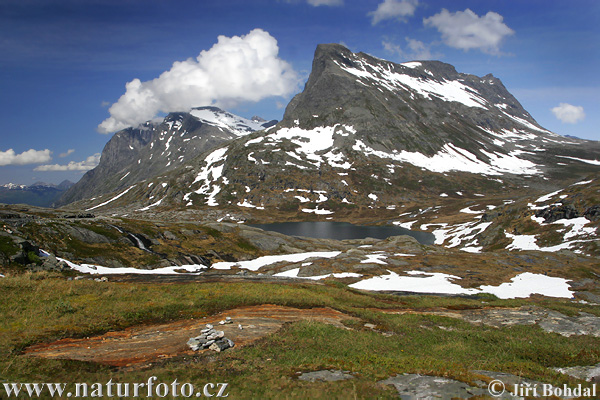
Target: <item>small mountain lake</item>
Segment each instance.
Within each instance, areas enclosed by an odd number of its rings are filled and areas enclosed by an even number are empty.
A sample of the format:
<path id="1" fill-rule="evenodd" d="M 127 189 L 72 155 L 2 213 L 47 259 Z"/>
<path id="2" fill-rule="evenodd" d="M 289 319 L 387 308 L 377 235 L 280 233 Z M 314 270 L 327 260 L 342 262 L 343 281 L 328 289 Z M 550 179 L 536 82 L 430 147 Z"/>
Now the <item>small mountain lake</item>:
<path id="1" fill-rule="evenodd" d="M 249 226 L 256 227 L 264 230 L 276 232 L 291 236 L 302 236 L 315 238 L 334 239 L 338 240 L 351 239 L 363 239 L 369 237 L 379 239 L 384 239 L 391 236 L 406 235 L 413 236 L 419 243 L 429 245 L 434 243 L 435 239 L 434 235 L 428 232 L 412 231 L 401 227 L 393 226 L 373 226 L 357 225 L 345 222 L 286 222 L 282 223 L 260 224 L 249 224 Z"/>

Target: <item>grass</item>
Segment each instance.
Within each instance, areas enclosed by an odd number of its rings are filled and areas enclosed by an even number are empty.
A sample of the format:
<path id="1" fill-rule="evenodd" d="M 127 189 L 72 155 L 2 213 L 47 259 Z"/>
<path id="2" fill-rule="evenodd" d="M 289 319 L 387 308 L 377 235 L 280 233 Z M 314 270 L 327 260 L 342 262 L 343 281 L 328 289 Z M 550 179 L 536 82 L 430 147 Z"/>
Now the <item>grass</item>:
<path id="1" fill-rule="evenodd" d="M 600 338 L 581 336 L 568 338 L 545 332 L 535 326 L 518 326 L 500 329 L 470 324 L 461 320 L 432 315 L 384 313 L 386 309 L 425 310 L 438 307 L 454 309 L 518 306 L 532 303 L 570 313 L 590 309 L 566 300 L 500 300 L 492 296 L 460 298 L 456 297 L 410 296 L 403 297 L 359 292 L 329 281 L 325 285 L 258 283 L 200 283 L 178 284 L 103 283 L 88 280 L 66 281 L 62 275 L 45 273 L 27 273 L 0 279 L 0 378 L 5 382 L 105 382 L 112 378 L 116 382 L 144 382 L 151 376 L 157 376 L 159 382 L 171 382 L 176 378 L 181 382 L 228 382 L 231 398 L 397 398 L 397 392 L 376 382 L 399 373 L 416 373 L 444 376 L 472 383 L 480 378 L 470 371 L 480 369 L 507 372 L 554 384 L 575 383 L 569 378 L 555 373 L 549 367 L 596 364 L 600 361 Z M 222 353 L 203 353 L 191 358 L 178 358 L 142 369 L 116 369 L 85 362 L 39 359 L 21 356 L 21 351 L 29 345 L 67 337 L 84 337 L 139 324 L 202 317 L 236 307 L 260 304 L 274 304 L 302 308 L 329 306 L 361 320 L 345 321 L 348 330 L 310 321 L 287 324 L 275 335 L 266 337 L 247 347 Z M 357 378 L 341 382 L 304 382 L 296 379 L 299 372 L 338 368 L 351 371 Z M 366 322 L 376 325 L 378 331 L 393 332 L 389 337 L 363 326 Z"/>

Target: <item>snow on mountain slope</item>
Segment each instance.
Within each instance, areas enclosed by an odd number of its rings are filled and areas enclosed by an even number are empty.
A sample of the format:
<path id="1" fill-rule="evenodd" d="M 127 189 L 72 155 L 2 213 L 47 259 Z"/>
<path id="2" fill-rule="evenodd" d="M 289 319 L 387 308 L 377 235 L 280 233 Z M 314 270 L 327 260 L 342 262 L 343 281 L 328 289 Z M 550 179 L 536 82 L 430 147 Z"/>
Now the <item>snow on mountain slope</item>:
<path id="1" fill-rule="evenodd" d="M 436 80 L 434 76 L 429 71 L 425 70 L 426 77 L 415 77 L 402 73 L 392 71 L 391 64 L 371 64 L 360 59 L 357 60 L 358 68 L 354 67 L 346 67 L 335 61 L 334 62 L 343 70 L 358 77 L 358 82 L 366 86 L 374 84 L 379 87 L 384 88 L 392 92 L 399 89 L 404 90 L 410 90 L 412 99 L 417 94 L 430 100 L 432 96 L 447 101 L 455 101 L 470 107 L 486 108 L 487 102 L 484 98 L 477 94 L 475 90 L 458 81 L 444 80 Z M 411 69 L 421 66 L 421 63 L 413 63 Z"/>
<path id="2" fill-rule="evenodd" d="M 190 115 L 191 115 L 199 120 L 233 132 L 237 136 L 243 136 L 258 130 L 261 130 L 265 128 L 265 122 L 250 120 L 230 113 L 219 109 L 215 107 L 202 107 L 200 108 L 195 108 L 190 111 Z"/>

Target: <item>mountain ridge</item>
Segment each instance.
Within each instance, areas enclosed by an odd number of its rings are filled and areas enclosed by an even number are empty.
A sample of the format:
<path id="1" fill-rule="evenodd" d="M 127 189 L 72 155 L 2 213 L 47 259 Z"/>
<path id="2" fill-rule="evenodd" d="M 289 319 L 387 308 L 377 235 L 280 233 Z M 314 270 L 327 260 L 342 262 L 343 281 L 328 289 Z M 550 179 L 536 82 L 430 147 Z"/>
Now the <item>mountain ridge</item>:
<path id="1" fill-rule="evenodd" d="M 168 172 L 184 162 L 185 158 L 192 159 L 207 150 L 216 146 L 225 141 L 248 134 L 266 125 L 271 126 L 275 121 L 255 122 L 232 114 L 216 107 L 209 106 L 194 108 L 188 112 L 171 112 L 159 123 L 149 121 L 134 128 L 130 127 L 115 133 L 103 149 L 99 165 L 85 174 L 82 179 L 60 198 L 58 205 L 64 205 L 87 198 L 97 196 L 127 187 L 133 184 Z"/>

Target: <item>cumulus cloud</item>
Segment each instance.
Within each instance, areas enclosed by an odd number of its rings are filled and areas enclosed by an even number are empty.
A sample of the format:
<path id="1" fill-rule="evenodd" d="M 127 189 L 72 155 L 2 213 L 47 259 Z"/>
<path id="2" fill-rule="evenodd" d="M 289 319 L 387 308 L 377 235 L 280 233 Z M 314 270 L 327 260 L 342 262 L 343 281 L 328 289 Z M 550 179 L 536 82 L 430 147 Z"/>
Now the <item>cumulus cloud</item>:
<path id="1" fill-rule="evenodd" d="M 393 54 L 396 54 L 403 59 L 416 60 L 429 60 L 435 57 L 431 52 L 430 45 L 418 40 L 407 37 L 405 39 L 407 43 L 405 51 L 401 46 L 389 41 L 383 41 L 382 44 L 385 50 Z"/>
<path id="2" fill-rule="evenodd" d="M 396 19 L 400 21 L 404 21 L 406 17 L 414 15 L 415 10 L 419 3 L 418 0 L 385 0 L 379 4 L 376 10 L 366 14 L 372 18 L 372 26 L 384 20 L 391 19 Z"/>
<path id="3" fill-rule="evenodd" d="M 185 111 L 198 106 L 212 105 L 228 108 L 244 102 L 256 102 L 270 96 L 287 96 L 297 90 L 300 80 L 298 75 L 291 65 L 277 56 L 279 50 L 276 39 L 264 30 L 255 29 L 245 35 L 229 37 L 219 36 L 218 41 L 212 48 L 201 52 L 196 59 L 175 62 L 169 70 L 164 72 L 156 79 L 143 82 L 136 78 L 126 84 L 126 92 L 109 109 L 110 117 L 101 123 L 97 129 L 102 133 L 109 133 L 150 120 L 160 112 Z"/>
<path id="4" fill-rule="evenodd" d="M 469 9 L 452 13 L 443 8 L 441 12 L 423 20 L 424 25 L 435 27 L 441 33 L 444 43 L 451 47 L 461 49 L 466 51 L 472 49 L 478 49 L 488 54 L 499 55 L 500 53 L 499 47 L 503 39 L 508 36 L 514 34 L 514 31 L 503 22 L 503 18 L 500 14 L 490 11 L 485 15 L 480 17 Z"/>
<path id="5" fill-rule="evenodd" d="M 0 151 L 0 166 L 14 165 L 18 165 L 37 164 L 47 162 L 52 159 L 51 155 L 51 151 L 47 149 L 43 150 L 37 150 L 31 149 L 20 154 L 16 154 L 13 149 L 10 149 L 6 151 Z"/>
<path id="6" fill-rule="evenodd" d="M 101 154 L 97 153 L 83 161 L 77 162 L 72 161 L 65 165 L 54 164 L 50 165 L 41 165 L 35 168 L 34 171 L 41 171 L 45 172 L 52 171 L 87 171 L 92 169 L 96 167 L 99 163 Z"/>
<path id="7" fill-rule="evenodd" d="M 319 6 L 323 5 L 328 6 L 339 6 L 344 4 L 344 0 L 308 0 L 308 4 L 309 4 L 316 7 Z"/>
<path id="8" fill-rule="evenodd" d="M 68 151 L 60 154 L 59 155 L 60 158 L 63 158 L 68 156 L 75 152 L 75 149 L 69 149 Z"/>
<path id="9" fill-rule="evenodd" d="M 552 108 L 551 110 L 558 120 L 564 123 L 569 123 L 574 124 L 578 122 L 583 120 L 585 117 L 584 107 L 580 106 L 576 106 L 566 103 L 560 103 L 559 106 Z"/>

